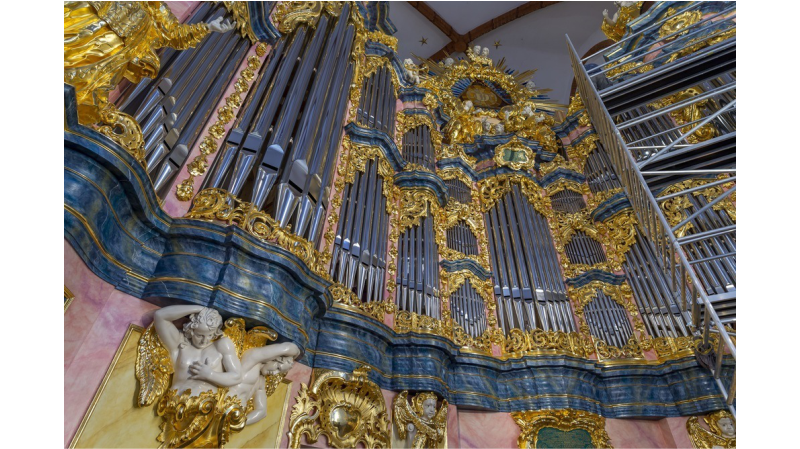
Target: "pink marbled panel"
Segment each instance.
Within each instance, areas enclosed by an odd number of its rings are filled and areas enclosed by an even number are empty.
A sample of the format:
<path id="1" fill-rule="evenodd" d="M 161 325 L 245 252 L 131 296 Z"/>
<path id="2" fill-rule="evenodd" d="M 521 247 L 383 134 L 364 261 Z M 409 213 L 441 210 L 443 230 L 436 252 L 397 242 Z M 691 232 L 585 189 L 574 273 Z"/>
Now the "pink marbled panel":
<path id="1" fill-rule="evenodd" d="M 69 369 L 65 370 L 64 385 L 64 427 L 65 445 L 69 444 L 96 392 L 128 328 L 131 323 L 143 326 L 152 320 L 152 314 L 157 306 L 115 290 L 107 298 L 106 303 L 74 357 Z"/>
<path id="2" fill-rule="evenodd" d="M 459 445 L 449 447 L 472 448 L 518 448 L 517 440 L 520 433 L 520 429 L 508 413 L 485 412 L 458 410 Z"/>
<path id="3" fill-rule="evenodd" d="M 202 143 L 204 136 L 208 135 L 208 129 L 217 122 L 217 115 L 214 111 L 209 117 L 208 121 L 199 135 L 200 137 L 191 150 L 182 169 L 176 177 L 166 196 L 163 208 L 171 217 L 183 217 L 189 209 L 192 201 L 180 201 L 176 196 L 176 186 L 189 177 L 187 165 L 192 161 L 200 154 L 200 144 Z M 231 80 L 217 105 L 213 110 L 216 111 L 226 104 L 226 98 L 235 91 L 234 85 L 239 78 L 238 74 L 247 66 L 247 58 L 255 54 L 256 45 L 253 45 L 248 51 L 240 66 L 236 69 L 236 74 Z M 194 178 L 195 194 L 201 184 L 204 176 L 199 176 Z M 209 168 L 219 152 L 217 152 L 207 157 Z M 225 134 L 231 129 L 236 120 L 232 120 L 225 125 Z M 224 144 L 222 139 L 217 140 L 218 149 Z M 250 81 L 250 85 L 256 81 L 257 77 L 255 77 Z M 246 93 L 242 93 L 242 98 L 246 97 Z"/>
<path id="4" fill-rule="evenodd" d="M 664 420 L 668 427 L 669 432 L 674 442 L 676 448 L 692 448 L 693 446 L 689 437 L 686 425 L 689 417 L 671 417 Z"/>
<path id="5" fill-rule="evenodd" d="M 630 419 L 606 419 L 606 429 L 611 441 L 611 445 L 615 448 L 663 448 L 674 447 L 667 440 L 663 434 L 659 421 Z"/>
<path id="6" fill-rule="evenodd" d="M 93 274 L 67 241 L 64 240 L 64 284 L 73 294 L 74 298 L 64 315 L 64 371 L 67 371 L 98 316 L 105 305 L 107 298 L 114 290 L 113 286 L 103 281 Z"/>
<path id="7" fill-rule="evenodd" d="M 447 447 L 451 449 L 460 448 L 460 436 L 459 428 L 458 411 L 456 405 L 448 404 L 447 425 Z"/>
<path id="8" fill-rule="evenodd" d="M 566 138 L 567 139 L 562 139 L 565 145 L 566 145 L 570 144 L 573 140 L 585 132 L 589 127 L 587 126 L 579 126 L 568 134 Z"/>
<path id="9" fill-rule="evenodd" d="M 172 12 L 181 23 L 185 23 L 200 3 L 199 1 L 169 1 L 165 2 Z"/>
<path id="10" fill-rule="evenodd" d="M 281 440 L 280 448 L 288 448 L 288 434 L 292 409 L 296 402 L 296 398 L 302 383 L 309 385 L 312 373 L 312 368 L 308 366 L 299 363 L 295 363 L 291 369 L 287 374 L 286 379 L 292 381 L 289 402 L 286 413 L 284 427 Z"/>

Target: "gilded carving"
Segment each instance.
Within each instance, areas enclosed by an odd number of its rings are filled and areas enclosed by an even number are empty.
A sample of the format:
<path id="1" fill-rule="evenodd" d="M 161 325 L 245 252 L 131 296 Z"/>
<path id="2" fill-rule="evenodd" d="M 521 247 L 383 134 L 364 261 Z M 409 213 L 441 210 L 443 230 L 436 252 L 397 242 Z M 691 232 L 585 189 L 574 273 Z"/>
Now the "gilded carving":
<path id="1" fill-rule="evenodd" d="M 409 405 L 408 391 L 403 391 L 393 399 L 394 420 L 400 439 L 405 441 L 405 448 L 421 449 L 426 448 L 438 448 L 443 447 L 444 439 L 446 434 L 448 405 L 447 401 L 443 400 L 441 406 L 436 411 L 437 396 L 430 392 L 422 392 L 417 394 Z"/>
<path id="2" fill-rule="evenodd" d="M 335 302 L 341 304 L 352 307 L 361 312 L 376 319 L 381 322 L 383 322 L 385 314 L 391 314 L 395 312 L 396 308 L 395 304 L 390 301 L 382 301 L 362 302 L 351 289 L 348 289 L 345 285 L 338 283 L 334 283 L 329 289 Z"/>
<path id="3" fill-rule="evenodd" d="M 528 170 L 533 167 L 535 162 L 534 157 L 535 155 L 532 149 L 525 145 L 515 136 L 509 142 L 496 146 L 493 160 L 499 166 L 507 166 L 514 170 Z"/>
<path id="4" fill-rule="evenodd" d="M 278 30 L 282 33 L 287 34 L 292 32 L 295 28 L 301 24 L 305 24 L 313 28 L 315 28 L 320 16 L 323 12 L 327 12 L 333 16 L 338 16 L 341 11 L 343 2 L 300 1 L 280 2 L 272 19 L 278 24 Z"/>
<path id="5" fill-rule="evenodd" d="M 258 40 L 255 35 L 250 23 L 250 18 L 248 6 L 246 1 L 224 1 L 223 4 L 235 21 L 237 31 L 239 32 L 242 37 L 249 39 L 251 43 L 255 44 Z"/>
<path id="6" fill-rule="evenodd" d="M 688 132 L 694 127 L 705 117 L 702 110 L 708 106 L 710 100 L 706 99 L 698 102 L 693 103 L 685 108 L 670 112 L 669 115 L 677 125 L 682 125 L 693 122 L 695 123 L 681 127 L 680 132 L 684 134 Z M 656 102 L 649 104 L 652 108 L 659 109 L 684 101 L 701 94 L 701 92 L 694 88 L 690 88 L 673 95 L 663 98 Z M 686 138 L 687 142 L 692 144 L 708 140 L 717 136 L 718 132 L 717 128 L 711 123 L 706 123 Z"/>
<path id="7" fill-rule="evenodd" d="M 447 202 L 446 208 L 439 208 L 440 212 L 436 222 L 436 240 L 440 250 L 440 255 L 448 260 L 456 260 L 466 258 L 471 258 L 477 262 L 487 270 L 491 270 L 489 259 L 488 240 L 483 216 L 480 212 L 476 203 L 468 204 L 463 204 L 456 201 Z M 448 248 L 446 244 L 446 231 L 463 221 L 476 238 L 480 252 L 477 256 L 467 256 L 462 253 Z"/>
<path id="8" fill-rule="evenodd" d="M 421 315 L 404 310 L 398 312 L 395 316 L 395 331 L 398 333 L 414 332 L 419 333 L 428 333 L 433 334 L 447 338 L 452 338 L 452 320 L 444 319 L 440 320 L 429 316 Z"/>
<path id="9" fill-rule="evenodd" d="M 399 232 L 401 233 L 410 227 L 419 225 L 421 219 L 427 215 L 429 211 L 432 217 L 436 220 L 439 213 L 439 206 L 438 201 L 435 195 L 430 189 L 424 188 L 411 188 L 407 189 L 400 189 L 401 195 L 400 199 L 399 214 Z"/>
<path id="10" fill-rule="evenodd" d="M 161 432 L 157 438 L 163 448 L 188 447 L 223 447 L 233 434 L 265 417 L 267 400 L 300 354 L 300 349 L 292 343 L 265 345 L 277 338 L 277 334 L 268 328 L 258 327 L 246 332 L 243 319 L 228 319 L 224 324 L 217 310 L 192 305 L 164 307 L 155 312 L 153 324 L 144 332 L 139 340 L 135 371 L 139 386 L 137 405 L 146 407 L 156 402 L 156 414 L 162 418 Z M 190 318 L 181 331 L 171 322 L 187 316 Z"/>
<path id="11" fill-rule="evenodd" d="M 618 6 L 618 10 L 613 17 L 609 17 L 607 9 L 603 11 L 604 18 L 600 28 L 608 38 L 617 42 L 621 40 L 625 33 L 625 28 L 628 23 L 639 17 L 641 8 L 644 2 L 617 1 L 614 3 Z"/>
<path id="12" fill-rule="evenodd" d="M 543 351 L 554 351 L 558 354 L 568 355 L 577 357 L 586 358 L 595 351 L 591 340 L 587 337 L 574 332 L 555 331 L 539 329 L 533 329 L 526 332 L 520 329 L 515 328 L 510 330 L 504 341 L 504 348 L 506 353 L 521 354 Z"/>
<path id="13" fill-rule="evenodd" d="M 697 416 L 690 417 L 687 422 L 687 430 L 694 447 L 698 449 L 727 448 L 736 448 L 735 419 L 728 411 L 721 410 L 708 414 L 702 418 L 710 430 L 710 431 L 702 427 Z"/>
<path id="14" fill-rule="evenodd" d="M 354 370 L 352 374 L 326 370 L 314 370 L 314 380 L 309 387 L 302 383 L 290 417 L 289 434 L 289 447 L 295 449 L 301 447 L 303 434 L 309 443 L 315 443 L 321 435 L 325 435 L 332 448 L 353 448 L 362 443 L 366 449 L 390 447 L 389 421 L 384 399 L 379 386 L 368 379 L 369 366 L 363 366 Z"/>
<path id="15" fill-rule="evenodd" d="M 242 201 L 223 189 L 212 188 L 203 190 L 196 195 L 193 201 L 192 207 L 186 215 L 186 218 L 192 218 L 222 221 L 228 225 L 238 226 L 251 235 L 262 240 L 274 243 L 298 257 L 316 274 L 326 279 L 331 279 L 326 268 L 331 256 L 331 253 L 321 253 L 317 251 L 312 243 L 291 233 L 290 227 L 281 228 L 275 219 L 265 212 L 258 209 L 251 203 Z"/>
<path id="16" fill-rule="evenodd" d="M 164 2 L 64 2 L 64 82 L 75 87 L 79 122 L 83 124 L 98 124 L 98 131 L 117 142 L 140 162 L 144 162 L 144 142 L 139 124 L 130 116 L 119 111 L 109 100 L 109 95 L 124 78 L 136 84 L 144 77 L 153 78 L 159 72 L 160 60 L 157 50 L 166 46 L 180 50 L 196 46 L 210 32 L 227 32 L 235 26 L 229 22 L 223 22 L 221 18 L 209 23 L 180 24 Z"/>
<path id="17" fill-rule="evenodd" d="M 539 434 L 542 429 L 551 428 L 566 432 L 577 430 L 583 430 L 589 433 L 593 447 L 600 448 L 612 448 L 609 436 L 605 430 L 605 418 L 590 412 L 570 409 L 551 410 L 516 412 L 510 414 L 520 428 L 521 433 L 518 439 L 518 445 L 520 449 L 534 448 L 538 447 Z"/>
<path id="18" fill-rule="evenodd" d="M 687 199 L 688 194 L 684 194 L 662 201 L 660 205 L 668 224 L 672 227 L 676 226 L 688 217 L 686 210 L 693 207 L 691 202 Z M 699 187 L 714 181 L 714 179 L 691 179 L 673 184 L 659 194 L 658 197 L 666 196 L 693 188 Z M 732 221 L 736 222 L 735 192 L 730 195 L 713 206 L 712 209 L 718 211 L 724 210 L 728 215 Z M 697 196 L 705 196 L 706 201 L 710 202 L 717 198 L 724 192 L 723 188 L 727 189 L 733 186 L 733 182 L 727 183 L 722 186 L 714 186 L 693 192 L 692 195 Z M 675 231 L 675 235 L 679 238 L 684 236 L 687 232 L 693 228 L 692 223 L 687 223 L 679 229 Z M 723 175 L 718 179 L 723 179 L 728 175 Z"/>

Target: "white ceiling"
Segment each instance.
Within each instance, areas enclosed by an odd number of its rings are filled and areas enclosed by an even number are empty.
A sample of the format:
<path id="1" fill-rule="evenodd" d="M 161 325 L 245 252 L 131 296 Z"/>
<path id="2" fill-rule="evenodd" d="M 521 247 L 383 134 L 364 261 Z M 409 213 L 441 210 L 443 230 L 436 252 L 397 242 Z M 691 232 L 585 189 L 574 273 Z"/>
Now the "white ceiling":
<path id="1" fill-rule="evenodd" d="M 532 78 L 538 87 L 554 89 L 548 95 L 553 99 L 564 104 L 568 103 L 573 76 L 565 36 L 568 34 L 581 57 L 593 46 L 606 39 L 600 28 L 603 10 L 608 9 L 612 15 L 616 8 L 612 1 L 582 2 L 564 2 L 535 11 L 498 28 L 478 38 L 471 45 L 490 46 L 490 56 L 496 61 L 505 56 L 507 67 L 520 71 L 531 69 L 539 69 Z M 404 59 L 410 57 L 412 52 L 423 57 L 428 57 L 443 48 L 451 40 L 406 2 L 390 2 L 390 18 L 397 28 L 398 48 L 399 56 Z M 520 2 L 474 2 L 459 1 L 455 2 L 425 2 L 449 23 L 458 33 L 463 34 L 485 22 L 524 3 Z M 423 37 L 427 38 L 427 45 L 423 45 L 418 41 Z M 496 49 L 493 45 L 498 39 L 502 45 Z"/>

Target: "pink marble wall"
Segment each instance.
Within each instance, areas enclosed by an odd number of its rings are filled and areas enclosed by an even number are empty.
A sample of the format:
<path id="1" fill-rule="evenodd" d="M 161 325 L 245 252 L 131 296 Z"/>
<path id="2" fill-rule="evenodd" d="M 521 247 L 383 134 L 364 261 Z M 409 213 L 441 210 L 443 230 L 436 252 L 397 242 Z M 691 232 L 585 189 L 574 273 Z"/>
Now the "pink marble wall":
<path id="1" fill-rule="evenodd" d="M 180 22 L 184 23 L 191 15 L 201 2 L 197 1 L 167 1 L 165 2 L 172 12 Z"/>
<path id="2" fill-rule="evenodd" d="M 487 412 L 464 410 L 458 410 L 459 444 L 448 447 L 473 448 L 518 448 L 517 439 L 521 431 L 509 413 Z"/>
<path id="3" fill-rule="evenodd" d="M 614 448 L 665 448 L 674 447 L 674 440 L 671 436 L 668 438 L 664 435 L 662 427 L 659 420 L 616 419 L 606 419 L 606 430 L 611 440 L 611 443 Z"/>
<path id="4" fill-rule="evenodd" d="M 156 306 L 116 290 L 113 286 L 96 277 L 83 262 L 69 244 L 65 241 L 64 254 L 64 284 L 76 296 L 64 314 L 64 444 L 68 446 L 92 400 L 130 324 L 144 325 L 152 321 L 152 314 Z"/>
<path id="5" fill-rule="evenodd" d="M 663 420 L 667 427 L 664 431 L 665 435 L 669 435 L 672 439 L 675 448 L 692 448 L 693 446 L 689 437 L 686 425 L 689 417 L 674 417 L 672 418 L 667 418 Z"/>

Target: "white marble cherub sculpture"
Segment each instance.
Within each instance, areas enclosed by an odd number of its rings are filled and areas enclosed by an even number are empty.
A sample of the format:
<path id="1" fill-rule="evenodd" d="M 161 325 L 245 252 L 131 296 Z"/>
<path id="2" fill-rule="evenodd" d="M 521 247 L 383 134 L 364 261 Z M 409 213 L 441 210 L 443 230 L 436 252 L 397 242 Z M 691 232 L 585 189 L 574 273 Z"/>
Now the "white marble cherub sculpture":
<path id="1" fill-rule="evenodd" d="M 489 47 L 485 47 L 482 49 L 481 56 L 484 56 L 482 57 L 487 58 L 489 57 L 489 53 L 490 51 Z"/>
<path id="2" fill-rule="evenodd" d="M 410 82 L 415 85 L 419 83 L 420 79 L 419 74 L 419 67 L 414 64 L 412 59 L 408 58 L 404 60 L 405 78 Z"/>
<path id="3" fill-rule="evenodd" d="M 444 65 L 445 67 L 449 67 L 453 65 L 454 63 L 454 59 L 451 57 L 447 57 L 444 61 Z"/>
<path id="4" fill-rule="evenodd" d="M 405 448 L 419 449 L 440 447 L 443 441 L 447 423 L 447 413 L 448 403 L 444 399 L 437 413 L 437 396 L 433 393 L 418 393 L 413 400 L 413 408 L 408 401 L 408 391 L 404 391 L 395 397 L 393 405 L 394 413 L 394 419 L 400 439 L 405 440 Z"/>
<path id="5" fill-rule="evenodd" d="M 687 428 L 691 441 L 696 448 L 709 449 L 724 449 L 736 447 L 736 440 L 735 421 L 732 415 L 726 411 L 717 411 L 705 416 L 704 420 L 711 431 L 707 430 L 700 426 L 698 416 L 690 417 L 687 423 Z"/>
<path id="6" fill-rule="evenodd" d="M 499 122 L 495 124 L 493 129 L 495 134 L 501 134 L 505 133 L 505 128 L 503 122 Z"/>
<path id="7" fill-rule="evenodd" d="M 225 442 L 232 432 L 240 431 L 244 426 L 258 421 L 266 415 L 266 398 L 273 392 L 300 352 L 299 348 L 292 343 L 265 345 L 267 341 L 278 339 L 275 332 L 264 327 L 257 327 L 245 332 L 244 320 L 240 318 L 230 319 L 225 322 L 217 311 L 206 307 L 190 305 L 177 305 L 162 308 L 155 312 L 153 324 L 146 329 L 139 341 L 136 364 L 136 377 L 140 385 L 138 405 L 145 406 L 158 401 L 157 412 L 163 421 L 158 439 L 166 447 L 205 447 L 209 444 L 216 448 Z M 189 316 L 189 320 L 180 331 L 173 321 Z"/>

